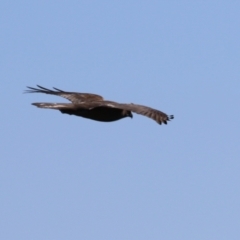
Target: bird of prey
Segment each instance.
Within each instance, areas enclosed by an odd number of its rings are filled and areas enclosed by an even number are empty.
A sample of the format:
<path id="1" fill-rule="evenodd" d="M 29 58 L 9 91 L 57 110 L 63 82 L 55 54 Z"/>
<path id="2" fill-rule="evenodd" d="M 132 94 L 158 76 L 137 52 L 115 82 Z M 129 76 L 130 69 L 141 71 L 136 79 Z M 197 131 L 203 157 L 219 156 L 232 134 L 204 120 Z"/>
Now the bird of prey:
<path id="1" fill-rule="evenodd" d="M 61 113 L 79 116 L 85 118 L 103 122 L 110 122 L 119 120 L 126 117 L 133 117 L 132 112 L 143 115 L 152 119 L 156 121 L 158 124 L 166 123 L 175 117 L 172 115 L 168 115 L 160 111 L 146 106 L 138 105 L 132 103 L 128 104 L 124 104 L 106 100 L 104 100 L 102 96 L 94 94 L 73 92 L 69 92 L 61 90 L 57 88 L 52 88 L 55 90 L 51 90 L 37 85 L 38 88 L 29 87 L 24 93 L 42 93 L 59 96 L 67 99 L 72 103 L 32 103 L 32 105 L 42 108 L 52 109 L 59 110 Z"/>

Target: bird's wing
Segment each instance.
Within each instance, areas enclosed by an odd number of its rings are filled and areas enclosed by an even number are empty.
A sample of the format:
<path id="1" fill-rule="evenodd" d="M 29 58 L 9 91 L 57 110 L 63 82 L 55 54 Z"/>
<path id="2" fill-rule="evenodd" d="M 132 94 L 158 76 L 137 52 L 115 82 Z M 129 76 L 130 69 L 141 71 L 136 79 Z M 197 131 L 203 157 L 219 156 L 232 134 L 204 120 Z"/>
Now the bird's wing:
<path id="1" fill-rule="evenodd" d="M 91 101 L 102 101 L 103 99 L 103 97 L 99 95 L 86 93 L 68 92 L 56 88 L 52 88 L 55 90 L 51 90 L 38 85 L 36 86 L 39 88 L 27 87 L 28 89 L 24 92 L 27 93 L 43 93 L 47 94 L 56 95 L 67 99 L 73 103 L 79 103 Z"/>
<path id="2" fill-rule="evenodd" d="M 156 121 L 157 123 L 162 124 L 162 123 L 167 124 L 167 121 L 169 121 L 175 117 L 172 115 L 168 115 L 163 112 L 160 111 L 146 106 L 138 105 L 134 104 L 130 103 L 132 104 L 123 104 L 123 108 L 124 108 L 131 111 L 136 113 L 139 114 L 143 115 L 152 119 Z"/>
<path id="3" fill-rule="evenodd" d="M 167 121 L 169 121 L 175 117 L 172 115 L 168 115 L 163 112 L 160 111 L 146 106 L 134 104 L 133 103 L 129 104 L 124 104 L 108 101 L 102 101 L 104 102 L 99 102 L 98 106 L 94 106 L 97 107 L 102 107 L 117 108 L 134 112 L 135 113 L 148 117 L 156 121 L 157 123 L 162 124 L 162 123 L 167 124 Z"/>

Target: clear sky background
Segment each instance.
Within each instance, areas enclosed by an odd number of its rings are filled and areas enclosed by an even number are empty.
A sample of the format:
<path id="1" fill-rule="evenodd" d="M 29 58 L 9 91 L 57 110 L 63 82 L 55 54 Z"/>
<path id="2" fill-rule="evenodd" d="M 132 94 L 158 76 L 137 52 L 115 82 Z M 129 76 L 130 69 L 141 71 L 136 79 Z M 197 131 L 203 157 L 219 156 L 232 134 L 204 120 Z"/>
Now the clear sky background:
<path id="1" fill-rule="evenodd" d="M 0 153 L 0 240 L 63 240 L 67 239 L 100 240 L 181 240 L 240 240 L 240 129 L 239 125 L 240 67 L 240 1 L 130 1 L 90 1 L 48 1 L 16 1 L 2 0 L 0 4 L 0 72 L 1 76 Z M 31 102 L 67 102 L 59 97 L 40 94 L 22 94 L 27 86 L 34 86 L 38 84 L 49 88 L 56 87 L 65 90 L 102 94 L 106 99 L 126 103 L 136 103 L 154 107 L 176 117 L 167 125 L 161 126 L 152 120 L 139 115 L 111 123 L 102 123 L 63 114 L 57 111 L 41 109 L 32 106 Z"/>

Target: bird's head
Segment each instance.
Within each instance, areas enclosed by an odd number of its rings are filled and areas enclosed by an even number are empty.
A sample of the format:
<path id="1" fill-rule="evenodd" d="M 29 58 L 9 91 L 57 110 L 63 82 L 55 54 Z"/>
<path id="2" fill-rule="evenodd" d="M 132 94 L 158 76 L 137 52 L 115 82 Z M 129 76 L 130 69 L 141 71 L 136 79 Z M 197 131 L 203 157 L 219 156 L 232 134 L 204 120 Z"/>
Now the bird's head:
<path id="1" fill-rule="evenodd" d="M 130 111 L 126 111 L 125 116 L 128 117 L 133 118 L 132 112 Z"/>

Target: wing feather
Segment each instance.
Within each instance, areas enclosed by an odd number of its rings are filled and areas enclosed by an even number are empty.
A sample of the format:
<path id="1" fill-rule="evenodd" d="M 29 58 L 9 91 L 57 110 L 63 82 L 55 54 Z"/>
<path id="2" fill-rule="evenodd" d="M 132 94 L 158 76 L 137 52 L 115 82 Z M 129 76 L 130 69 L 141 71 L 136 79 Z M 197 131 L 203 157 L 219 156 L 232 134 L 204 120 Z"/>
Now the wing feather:
<path id="1" fill-rule="evenodd" d="M 162 123 L 167 124 L 167 121 L 169 121 L 175 117 L 172 115 L 167 115 L 167 114 L 156 109 L 151 108 L 146 106 L 134 104 L 130 103 L 132 104 L 121 104 L 123 109 L 131 111 L 142 115 L 150 118 L 156 121 L 157 123 L 162 124 Z"/>
<path id="2" fill-rule="evenodd" d="M 93 94 L 85 93 L 69 92 L 61 90 L 57 88 L 52 88 L 55 90 L 48 89 L 44 87 L 37 85 L 38 88 L 28 87 L 27 88 L 29 89 L 24 92 L 27 93 L 42 93 L 54 95 L 62 97 L 67 99 L 73 103 L 81 103 L 87 101 L 102 101 L 103 99 L 103 97 L 99 95 Z"/>

